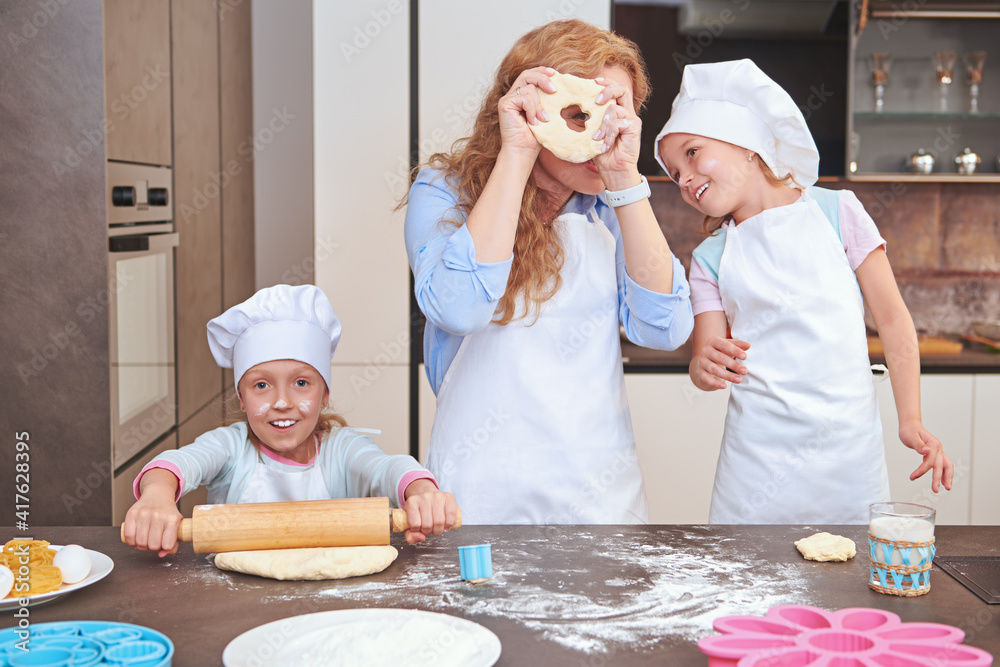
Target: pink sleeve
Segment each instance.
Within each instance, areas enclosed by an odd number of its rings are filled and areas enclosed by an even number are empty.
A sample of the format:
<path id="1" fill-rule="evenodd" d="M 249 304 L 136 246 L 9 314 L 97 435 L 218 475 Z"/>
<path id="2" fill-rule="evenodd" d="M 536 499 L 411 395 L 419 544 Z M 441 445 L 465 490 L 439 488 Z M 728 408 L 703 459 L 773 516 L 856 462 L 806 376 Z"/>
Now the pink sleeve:
<path id="1" fill-rule="evenodd" d="M 855 271 L 861 265 L 871 252 L 879 248 L 885 248 L 886 242 L 879 232 L 874 221 L 853 192 L 845 189 L 839 200 L 840 226 L 841 236 L 851 268 Z"/>
<path id="2" fill-rule="evenodd" d="M 139 491 L 140 482 L 143 476 L 148 470 L 156 468 L 164 469 L 174 474 L 178 481 L 178 488 L 175 497 L 175 502 L 177 502 L 183 494 L 184 486 L 184 481 L 183 476 L 179 468 L 174 464 L 168 461 L 155 459 L 149 463 L 145 465 L 137 476 L 133 483 L 133 492 L 136 499 L 138 500 L 140 496 Z"/>
<path id="3" fill-rule="evenodd" d="M 701 313 L 711 311 L 724 311 L 718 284 L 707 269 L 703 267 L 699 261 L 692 259 L 689 280 L 692 309 L 695 316 Z"/>
<path id="4" fill-rule="evenodd" d="M 398 499 L 400 509 L 405 505 L 405 489 L 413 482 L 419 479 L 428 479 L 439 489 L 441 489 L 431 473 L 424 470 L 415 470 L 406 473 L 401 479 L 397 488 Z"/>

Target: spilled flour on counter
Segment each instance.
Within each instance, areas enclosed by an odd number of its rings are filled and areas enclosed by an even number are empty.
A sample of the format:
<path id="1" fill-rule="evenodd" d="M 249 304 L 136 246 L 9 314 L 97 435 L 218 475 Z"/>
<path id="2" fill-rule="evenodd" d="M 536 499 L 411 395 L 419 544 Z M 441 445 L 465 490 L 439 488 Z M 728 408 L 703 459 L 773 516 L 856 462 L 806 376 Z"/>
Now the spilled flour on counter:
<path id="1" fill-rule="evenodd" d="M 649 542 L 648 532 L 608 534 L 581 534 L 572 547 L 543 539 L 530 540 L 517 544 L 493 544 L 493 579 L 475 586 L 460 579 L 457 554 L 452 567 L 440 567 L 449 560 L 430 556 L 435 550 L 451 554 L 456 548 L 422 544 L 419 557 L 391 578 L 345 580 L 309 594 L 333 597 L 379 607 L 410 607 L 455 614 L 474 620 L 478 616 L 510 619 L 570 649 L 590 653 L 613 653 L 616 645 L 641 649 L 665 642 L 692 642 L 713 633 L 712 622 L 722 615 L 763 615 L 773 605 L 806 603 L 804 577 L 785 564 L 776 564 L 743 553 L 731 539 L 688 532 L 683 546 Z"/>

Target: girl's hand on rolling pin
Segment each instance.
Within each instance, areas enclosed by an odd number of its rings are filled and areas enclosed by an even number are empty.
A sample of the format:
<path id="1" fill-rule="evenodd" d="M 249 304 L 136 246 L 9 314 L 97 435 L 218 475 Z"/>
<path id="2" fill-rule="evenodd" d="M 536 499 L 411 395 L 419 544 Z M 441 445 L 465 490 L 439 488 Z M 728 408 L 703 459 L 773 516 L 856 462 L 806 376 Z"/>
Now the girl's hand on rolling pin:
<path id="1" fill-rule="evenodd" d="M 507 92 L 498 102 L 499 122 L 502 144 L 501 148 L 530 153 L 533 158 L 537 156 L 540 146 L 528 126 L 550 121 L 542 108 L 539 95 L 555 92 L 555 86 L 549 77 L 557 71 L 548 67 L 538 67 L 522 72 Z"/>
<path id="2" fill-rule="evenodd" d="M 718 337 L 713 337 L 708 339 L 703 347 L 697 353 L 694 359 L 697 371 L 697 378 L 702 384 L 701 388 L 707 390 L 726 388 L 726 381 L 737 383 L 742 382 L 742 376 L 747 374 L 748 370 L 739 360 L 746 359 L 746 351 L 750 346 L 749 342 Z"/>
<path id="3" fill-rule="evenodd" d="M 923 462 L 910 476 L 911 481 L 915 480 L 933 468 L 932 483 L 932 492 L 938 493 L 942 482 L 946 490 L 951 490 L 953 481 L 954 467 L 952 462 L 945 452 L 939 440 L 927 431 L 919 421 L 911 421 L 899 424 L 899 436 L 902 443 L 911 448 L 923 456 Z"/>
<path id="4" fill-rule="evenodd" d="M 166 499 L 158 498 L 156 493 L 148 489 L 128 511 L 123 526 L 123 536 L 127 544 L 141 550 L 157 551 L 160 558 L 176 553 L 178 549 L 178 530 L 182 516 L 173 501 L 173 497 Z"/>
<path id="5" fill-rule="evenodd" d="M 409 528 L 404 532 L 407 542 L 411 544 L 422 542 L 431 534 L 439 536 L 452 527 L 457 520 L 457 504 L 452 494 L 439 491 L 435 484 L 427 479 L 418 479 L 408 485 L 404 491 L 405 503 L 403 508 L 406 512 Z"/>

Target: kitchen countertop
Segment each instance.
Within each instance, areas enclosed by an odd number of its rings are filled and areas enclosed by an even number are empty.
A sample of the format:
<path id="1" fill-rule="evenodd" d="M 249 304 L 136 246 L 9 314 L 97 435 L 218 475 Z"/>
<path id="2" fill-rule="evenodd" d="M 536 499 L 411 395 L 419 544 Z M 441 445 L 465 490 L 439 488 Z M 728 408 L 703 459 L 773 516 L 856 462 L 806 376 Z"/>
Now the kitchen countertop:
<path id="1" fill-rule="evenodd" d="M 625 373 L 687 373 L 692 353 L 692 345 L 690 341 L 674 351 L 664 351 L 641 347 L 623 338 L 621 342 Z M 921 372 L 927 374 L 1000 373 L 1000 353 L 989 351 L 982 344 L 966 343 L 962 353 L 957 355 L 926 356 L 921 359 Z M 885 364 L 885 359 L 881 356 L 871 356 L 872 364 Z"/>
<path id="2" fill-rule="evenodd" d="M 165 559 L 121 545 L 117 527 L 70 527 L 36 528 L 33 536 L 57 544 L 77 543 L 112 557 L 115 571 L 101 581 L 30 610 L 30 623 L 76 620 L 100 620 L 136 623 L 164 632 L 176 644 L 175 667 L 219 665 L 225 645 L 243 632 L 274 620 L 325 610 L 371 607 L 401 607 L 447 613 L 477 622 L 498 634 L 504 650 L 497 665 L 706 665 L 696 640 L 712 634 L 711 620 L 724 615 L 763 615 L 769 607 L 781 604 L 807 604 L 831 610 L 849 607 L 874 607 L 897 613 L 904 622 L 940 622 L 963 628 L 967 643 L 1000 655 L 1000 606 L 986 604 L 936 566 L 932 572 L 930 594 L 912 599 L 883 595 L 867 589 L 866 526 L 467 526 L 414 547 L 393 536 L 400 557 L 382 574 L 337 581 L 285 582 L 220 571 L 184 543 L 179 554 Z M 997 555 L 1000 526 L 937 526 L 938 555 Z M 792 542 L 821 529 L 850 537 L 860 546 L 858 556 L 845 563 L 820 563 L 802 560 Z M 475 585 L 460 580 L 457 546 L 491 543 L 494 575 L 487 583 Z M 0 627 L 14 625 L 12 612 L 2 612 Z"/>

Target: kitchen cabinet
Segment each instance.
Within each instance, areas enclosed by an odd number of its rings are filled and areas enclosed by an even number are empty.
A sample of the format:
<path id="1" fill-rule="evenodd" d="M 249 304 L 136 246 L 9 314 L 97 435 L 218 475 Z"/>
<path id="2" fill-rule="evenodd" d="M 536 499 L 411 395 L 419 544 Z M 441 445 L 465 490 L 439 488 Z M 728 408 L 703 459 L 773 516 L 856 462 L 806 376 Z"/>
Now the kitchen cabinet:
<path id="1" fill-rule="evenodd" d="M 970 523 L 976 525 L 1000 525 L 1000 485 L 997 480 L 1000 475 L 1000 385 L 1000 375 L 983 375 L 974 375 L 973 425 L 972 429 L 973 447 L 973 455 L 970 460 L 971 508 Z"/>
<path id="2" fill-rule="evenodd" d="M 847 178 L 868 181 L 966 181 L 971 182 L 1000 181 L 1000 169 L 996 161 L 1000 148 L 1000 73 L 994 53 L 983 70 L 976 111 L 971 111 L 970 85 L 964 53 L 995 48 L 1000 16 L 1000 3 L 982 3 L 976 11 L 953 11 L 940 2 L 914 3 L 915 7 L 903 7 L 897 3 L 872 0 L 867 16 L 859 14 L 862 3 L 853 3 L 849 54 Z M 907 173 L 903 163 L 920 149 L 936 156 L 932 173 Z M 938 81 L 935 53 L 948 51 L 955 53 L 951 83 L 942 86 Z M 968 147 L 983 160 L 975 174 L 959 174 L 954 159 Z M 875 72 L 874 54 L 888 54 L 890 65 Z M 886 80 L 881 110 L 876 95 L 876 76 Z"/>
<path id="3" fill-rule="evenodd" d="M 659 524 L 707 523 L 717 462 L 721 444 L 730 389 L 707 393 L 697 388 L 686 373 L 666 374 L 629 374 L 625 378 L 633 429 L 648 500 L 650 523 Z"/>
<path id="4" fill-rule="evenodd" d="M 220 172 L 219 38 L 217 8 L 200 0 L 172 0 L 173 70 L 176 76 L 173 114 L 175 127 L 174 150 L 176 161 L 174 168 L 175 225 L 179 233 L 179 244 L 176 255 L 177 349 L 177 416 L 179 424 L 183 424 L 202 408 L 221 396 L 224 376 L 211 354 L 206 338 L 206 322 L 220 314 L 223 306 L 222 203 L 216 181 Z"/>
<path id="5" fill-rule="evenodd" d="M 942 490 L 936 495 L 931 490 L 930 472 L 914 482 L 909 480 L 909 474 L 920 465 L 922 458 L 898 439 L 898 419 L 889 379 L 877 383 L 876 390 L 882 423 L 892 500 L 922 504 L 937 509 L 937 523 L 964 525 L 970 523 L 970 502 L 974 481 L 970 472 L 974 456 L 972 446 L 974 375 L 968 374 L 942 375 L 921 375 L 921 408 L 923 424 L 927 430 L 940 440 L 955 466 L 954 486 L 951 492 Z"/>
<path id="6" fill-rule="evenodd" d="M 107 159 L 165 166 L 172 165 L 171 124 L 171 0 L 103 0 L 105 79 L 105 147 Z"/>
<path id="7" fill-rule="evenodd" d="M 0 318 L 0 354 L 8 377 L 17 379 L 6 395 L 0 423 L 6 433 L 27 433 L 31 447 L 31 525 L 111 525 L 131 502 L 131 474 L 161 449 L 178 446 L 178 432 L 175 428 L 115 470 L 112 463 L 109 304 L 120 286 L 109 272 L 107 160 L 173 167 L 176 230 L 181 244 L 177 253 L 178 373 L 180 421 L 196 419 L 223 391 L 223 375 L 207 352 L 204 326 L 229 301 L 243 300 L 253 291 L 252 202 L 252 165 L 241 155 L 244 178 L 220 184 L 222 156 L 239 155 L 239 146 L 252 134 L 251 105 L 245 101 L 250 69 L 249 2 L 226 7 L 227 28 L 220 27 L 216 3 L 160 0 L 141 2 L 82 0 L 44 6 L 16 2 L 0 14 L 2 34 L 12 36 L 5 85 L 0 87 L 0 168 L 6 205 L 0 240 L 0 273 L 4 286 L 0 308 L 13 316 Z M 13 499 L 13 476 L 0 476 L 0 492 Z M 5 448 L 0 470 L 13 470 L 14 447 Z M 0 512 L 12 524 L 13 502 Z M 223 253 L 222 244 L 241 236 Z"/>

